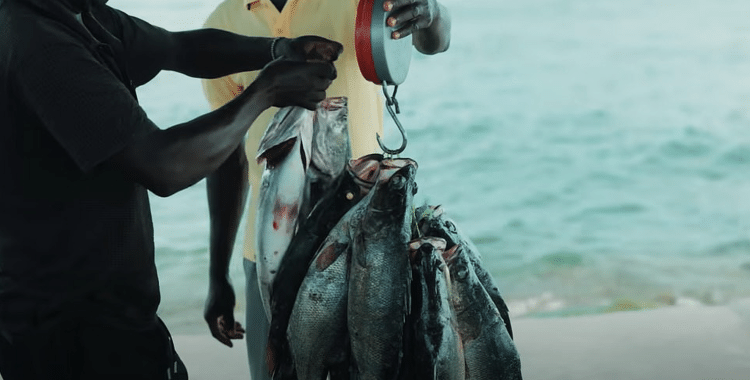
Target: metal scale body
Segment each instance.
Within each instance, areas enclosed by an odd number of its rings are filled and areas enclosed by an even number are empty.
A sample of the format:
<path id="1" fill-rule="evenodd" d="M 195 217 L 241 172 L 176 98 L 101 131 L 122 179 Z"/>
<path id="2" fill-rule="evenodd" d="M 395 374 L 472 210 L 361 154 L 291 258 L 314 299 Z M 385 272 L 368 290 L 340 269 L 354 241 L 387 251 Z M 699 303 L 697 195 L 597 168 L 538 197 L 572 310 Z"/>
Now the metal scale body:
<path id="1" fill-rule="evenodd" d="M 387 26 L 386 20 L 390 13 L 385 10 L 383 4 L 386 0 L 360 0 L 358 7 L 355 28 L 355 47 L 357 60 L 362 74 L 366 80 L 382 86 L 386 102 L 386 107 L 402 135 L 403 140 L 400 149 L 388 149 L 382 143 L 379 135 L 377 135 L 377 141 L 383 151 L 389 154 L 399 154 L 405 149 L 407 141 L 406 133 L 396 115 L 399 111 L 398 104 L 395 99 L 395 88 L 393 95 L 388 95 L 387 86 L 392 85 L 398 87 L 405 79 L 408 73 L 411 60 L 412 48 L 412 35 L 396 40 L 392 39 L 393 28 Z"/>

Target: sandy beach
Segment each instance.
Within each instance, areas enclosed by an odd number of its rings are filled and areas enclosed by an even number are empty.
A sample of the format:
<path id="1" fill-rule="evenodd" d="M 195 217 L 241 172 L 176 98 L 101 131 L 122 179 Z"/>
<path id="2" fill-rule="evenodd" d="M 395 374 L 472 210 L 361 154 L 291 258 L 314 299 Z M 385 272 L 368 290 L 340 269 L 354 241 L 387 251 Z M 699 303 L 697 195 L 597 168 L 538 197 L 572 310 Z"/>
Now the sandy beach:
<path id="1" fill-rule="evenodd" d="M 524 378 L 528 380 L 541 379 L 545 380 L 590 379 L 615 380 L 656 379 L 667 380 L 716 379 L 750 379 L 750 299 L 723 306 L 686 305 L 647 310 L 561 318 L 518 318 L 514 320 L 514 330 L 522 361 Z M 178 352 L 186 363 L 192 380 L 249 379 L 243 341 L 229 349 L 206 335 L 180 335 L 175 337 Z"/>
<path id="2" fill-rule="evenodd" d="M 750 380 L 750 298 L 721 306 L 684 305 L 657 309 L 560 318 L 518 318 L 514 320 L 516 342 L 521 355 L 524 380 L 578 380 L 585 379 L 608 380 Z M 175 335 L 174 340 L 179 354 L 187 366 L 191 380 L 249 379 L 244 342 L 236 340 L 233 348 L 225 347 L 208 335 Z"/>

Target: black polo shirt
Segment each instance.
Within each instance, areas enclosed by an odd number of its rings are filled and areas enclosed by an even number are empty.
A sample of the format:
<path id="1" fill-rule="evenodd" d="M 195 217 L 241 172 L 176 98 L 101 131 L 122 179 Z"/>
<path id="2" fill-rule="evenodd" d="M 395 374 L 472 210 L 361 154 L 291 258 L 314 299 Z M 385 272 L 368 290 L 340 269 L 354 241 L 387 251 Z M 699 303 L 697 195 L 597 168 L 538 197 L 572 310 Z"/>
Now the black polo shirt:
<path id="1" fill-rule="evenodd" d="M 151 79 L 159 70 L 168 35 L 164 30 L 105 6 L 97 6 L 91 10 L 103 28 L 93 34 L 58 0 L 0 0 L 0 332 L 7 336 L 51 325 L 65 317 L 131 329 L 149 328 L 155 321 L 155 314 L 160 298 L 154 259 L 153 230 L 147 190 L 107 163 L 108 159 L 134 139 L 156 128 L 137 103 L 134 87 Z M 101 30 L 111 33 L 103 37 Z"/>

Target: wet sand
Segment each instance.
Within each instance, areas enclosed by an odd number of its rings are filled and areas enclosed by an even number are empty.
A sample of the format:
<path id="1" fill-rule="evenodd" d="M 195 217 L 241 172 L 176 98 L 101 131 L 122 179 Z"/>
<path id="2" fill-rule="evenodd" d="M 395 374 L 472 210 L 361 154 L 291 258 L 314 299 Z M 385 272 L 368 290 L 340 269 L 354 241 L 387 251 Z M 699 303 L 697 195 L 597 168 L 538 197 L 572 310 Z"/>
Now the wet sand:
<path id="1" fill-rule="evenodd" d="M 649 310 L 560 318 L 518 318 L 513 321 L 516 341 L 522 360 L 524 379 L 529 380 L 603 379 L 614 380 L 654 379 L 669 380 L 712 379 L 750 379 L 750 299 L 723 306 L 678 306 Z M 234 348 L 228 348 L 206 335 L 177 335 L 175 339 L 177 349 L 187 366 L 192 380 L 249 379 L 244 342 L 237 342 Z"/>

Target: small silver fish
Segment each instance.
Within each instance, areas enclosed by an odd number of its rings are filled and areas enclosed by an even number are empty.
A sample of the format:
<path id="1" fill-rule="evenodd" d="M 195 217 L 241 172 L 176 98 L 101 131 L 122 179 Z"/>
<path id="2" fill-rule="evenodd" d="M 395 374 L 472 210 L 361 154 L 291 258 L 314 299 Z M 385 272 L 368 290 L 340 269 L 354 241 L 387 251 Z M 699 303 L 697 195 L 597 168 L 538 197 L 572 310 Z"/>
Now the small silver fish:
<path id="1" fill-rule="evenodd" d="M 261 297 L 267 317 L 271 319 L 270 302 L 270 294 L 273 281 L 284 253 L 296 231 L 300 207 L 303 197 L 312 141 L 314 112 L 300 107 L 286 107 L 279 110 L 269 125 L 261 141 L 257 158 L 259 163 L 265 162 L 265 166 L 262 177 L 258 210 L 256 216 L 256 232 L 255 236 L 257 271 Z"/>
<path id="2" fill-rule="evenodd" d="M 336 179 L 346 169 L 351 156 L 350 140 L 348 130 L 348 103 L 346 97 L 334 97 L 326 99 L 319 103 L 314 115 L 313 124 L 313 132 L 310 163 L 307 173 L 303 202 L 300 211 L 299 223 L 301 225 L 318 202 L 322 198 L 330 191 Z"/>

